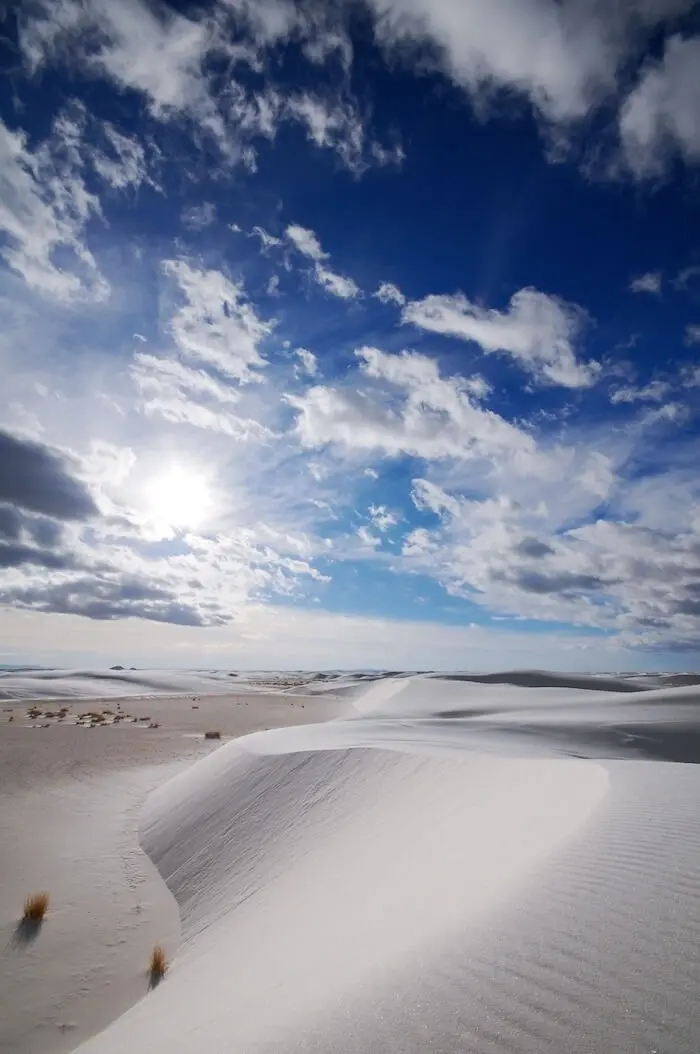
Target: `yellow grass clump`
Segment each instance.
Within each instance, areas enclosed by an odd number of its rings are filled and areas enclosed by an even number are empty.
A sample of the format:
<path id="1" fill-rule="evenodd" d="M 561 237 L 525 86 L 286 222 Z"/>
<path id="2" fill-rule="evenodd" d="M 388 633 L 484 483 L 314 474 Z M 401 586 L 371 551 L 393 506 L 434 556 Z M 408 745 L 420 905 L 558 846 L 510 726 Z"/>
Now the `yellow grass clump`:
<path id="1" fill-rule="evenodd" d="M 152 984 L 157 984 L 164 976 L 167 971 L 168 967 L 165 951 L 162 945 L 156 944 L 152 949 L 149 962 L 149 972 Z"/>
<path id="2" fill-rule="evenodd" d="M 23 918 L 28 921 L 35 922 L 39 922 L 43 920 L 47 912 L 50 900 L 50 895 L 46 892 L 39 892 L 27 896 L 24 905 L 24 911 Z"/>

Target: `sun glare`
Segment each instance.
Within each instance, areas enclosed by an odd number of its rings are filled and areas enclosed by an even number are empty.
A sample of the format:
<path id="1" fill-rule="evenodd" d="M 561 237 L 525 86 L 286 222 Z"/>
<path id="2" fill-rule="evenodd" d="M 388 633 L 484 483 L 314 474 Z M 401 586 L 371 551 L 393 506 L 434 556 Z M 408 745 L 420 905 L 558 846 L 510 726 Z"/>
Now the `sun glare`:
<path id="1" fill-rule="evenodd" d="M 171 531 L 197 528 L 203 523 L 211 505 L 211 496 L 207 482 L 202 476 L 191 469 L 175 466 L 153 480 L 148 489 L 148 509 L 150 516 L 155 522 Z"/>

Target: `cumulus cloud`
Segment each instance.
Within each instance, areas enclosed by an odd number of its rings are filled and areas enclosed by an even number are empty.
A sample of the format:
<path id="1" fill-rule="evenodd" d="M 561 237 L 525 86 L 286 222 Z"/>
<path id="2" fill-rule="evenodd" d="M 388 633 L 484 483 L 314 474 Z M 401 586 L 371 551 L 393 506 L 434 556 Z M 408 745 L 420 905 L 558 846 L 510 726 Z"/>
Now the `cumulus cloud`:
<path id="1" fill-rule="evenodd" d="M 95 260 L 84 241 L 84 230 L 90 218 L 101 215 L 99 200 L 87 189 L 81 170 L 81 164 L 71 151 L 63 153 L 61 136 L 54 134 L 33 150 L 22 131 L 12 131 L 0 120 L 0 229 L 9 241 L 2 251 L 2 255 L 9 266 L 21 275 L 28 285 L 42 294 L 64 301 L 84 295 L 103 300 L 109 288 L 99 273 Z M 60 267 L 56 261 L 57 250 L 63 250 L 64 261 Z"/>
<path id="2" fill-rule="evenodd" d="M 298 225 L 293 224 L 288 226 L 285 233 L 298 252 L 314 261 L 313 276 L 316 282 L 329 294 L 345 300 L 358 298 L 362 292 L 352 278 L 338 274 L 323 262 L 329 258 L 329 254 L 323 251 L 319 240 L 313 231 Z"/>
<path id="3" fill-rule="evenodd" d="M 266 430 L 256 422 L 243 418 L 227 409 L 240 401 L 239 391 L 224 383 L 205 370 L 191 368 L 174 359 L 139 353 L 134 356 L 130 374 L 142 397 L 142 409 L 146 414 L 160 416 L 171 422 L 187 424 L 242 439 L 264 435 Z"/>
<path id="4" fill-rule="evenodd" d="M 606 97 L 616 92 L 620 72 L 654 28 L 693 6 L 691 0 L 646 0 L 642 3 L 609 4 L 580 0 L 496 0 L 465 0 L 457 5 L 449 0 L 371 0 L 380 18 L 376 29 L 379 37 L 387 46 L 402 45 L 411 40 L 428 41 L 438 49 L 435 61 L 448 77 L 474 97 L 486 90 L 504 88 L 524 94 L 543 117 L 552 122 L 566 122 L 583 118 Z"/>
<path id="5" fill-rule="evenodd" d="M 318 264 L 314 267 L 314 273 L 316 281 L 320 285 L 330 294 L 341 299 L 354 299 L 360 296 L 361 292 L 357 284 L 350 278 L 334 272 L 328 268 Z"/>
<path id="6" fill-rule="evenodd" d="M 663 57 L 657 62 L 651 62 L 644 68 L 637 84 L 624 102 L 619 119 L 620 135 L 625 159 L 630 169 L 640 178 L 661 176 L 674 156 L 679 156 L 689 163 L 697 163 L 700 159 L 700 83 L 697 73 L 700 64 L 700 36 L 688 37 L 673 35 L 665 41 Z"/>
<path id="7" fill-rule="evenodd" d="M 583 320 L 583 312 L 574 305 L 532 289 L 523 289 L 513 295 L 507 310 L 501 311 L 478 306 L 461 293 L 453 295 L 431 295 L 422 300 L 409 302 L 403 309 L 403 321 L 428 331 L 475 342 L 487 353 L 507 353 L 538 380 L 573 388 L 586 387 L 594 383 L 601 370 L 596 362 L 581 363 L 577 361 L 574 344 Z"/>
<path id="8" fill-rule="evenodd" d="M 145 182 L 157 190 L 161 189 L 151 173 L 144 145 L 134 137 L 126 135 L 107 121 L 101 123 L 103 146 L 83 144 L 83 149 L 87 151 L 90 163 L 103 182 L 118 191 L 124 191 L 130 188 L 136 188 Z"/>
<path id="9" fill-rule="evenodd" d="M 196 268 L 184 260 L 168 260 L 163 265 L 164 273 L 174 281 L 184 301 L 175 311 L 170 322 L 170 331 L 178 349 L 184 357 L 217 370 L 229 378 L 243 383 L 262 379 L 257 371 L 266 364 L 258 346 L 271 330 L 271 324 L 260 319 L 245 294 L 241 283 L 234 283 L 219 271 Z"/>
<path id="10" fill-rule="evenodd" d="M 76 568 L 75 558 L 70 554 L 56 552 L 52 550 L 41 549 L 18 543 L 6 543 L 0 542 L 0 568 L 5 569 L 30 565 L 50 570 L 64 570 Z"/>
<path id="11" fill-rule="evenodd" d="M 303 348 L 297 348 L 294 353 L 299 360 L 295 368 L 298 375 L 305 374 L 311 377 L 316 376 L 318 372 L 318 362 L 314 353 L 307 349 Z"/>
<path id="12" fill-rule="evenodd" d="M 26 510 L 62 520 L 85 520 L 99 512 L 86 486 L 70 472 L 65 460 L 58 452 L 41 443 L 24 439 L 0 429 L 0 502 Z"/>
<path id="13" fill-rule="evenodd" d="M 637 293 L 660 294 L 662 286 L 662 276 L 661 272 L 648 272 L 633 278 L 630 283 L 630 291 Z"/>
<path id="14" fill-rule="evenodd" d="M 649 641 L 650 626 L 657 642 L 688 639 L 700 629 L 696 601 L 700 576 L 698 522 L 693 517 L 693 495 L 683 511 L 668 505 L 666 512 L 667 527 L 652 527 L 642 522 L 630 523 L 620 519 L 596 519 L 592 503 L 588 508 L 588 523 L 568 528 L 562 518 L 548 523 L 544 509 L 528 508 L 503 495 L 476 500 L 446 491 L 428 480 L 414 480 L 413 499 L 419 508 L 433 512 L 440 526 L 411 532 L 403 541 L 404 565 L 435 576 L 449 591 L 511 616 L 566 621 L 623 634 L 628 643 Z M 620 484 L 633 497 L 636 484 Z"/>
<path id="15" fill-rule="evenodd" d="M 227 141 L 225 123 L 211 91 L 205 65 L 210 49 L 217 48 L 216 26 L 212 20 L 194 21 L 168 8 L 148 5 L 140 0 L 128 0 L 116 5 L 106 0 L 88 0 L 84 3 L 68 0 L 47 3 L 41 0 L 28 9 L 20 24 L 20 44 L 26 61 L 33 72 L 52 61 L 64 60 L 83 68 L 88 72 L 111 80 L 121 88 L 139 92 L 144 96 L 154 116 L 164 120 L 177 114 L 186 116 L 207 130 L 223 144 Z"/>
<path id="16" fill-rule="evenodd" d="M 686 326 L 685 333 L 685 343 L 688 345 L 700 344 L 700 324 L 690 324 Z"/>
<path id="17" fill-rule="evenodd" d="M 301 396 L 289 396 L 288 401 L 297 411 L 296 432 L 304 447 L 315 448 L 333 444 L 353 450 L 373 450 L 388 456 L 410 455 L 425 458 L 471 458 L 500 452 L 503 456 L 534 451 L 534 443 L 529 435 L 491 411 L 478 406 L 461 376 L 442 378 L 435 360 L 417 353 L 389 354 L 369 346 L 356 352 L 364 378 L 376 381 L 376 385 L 350 389 L 314 386 Z"/>
<path id="18" fill-rule="evenodd" d="M 357 536 L 364 547 L 375 551 L 381 544 L 381 539 L 375 535 L 374 536 L 366 525 L 361 525 L 357 531 Z"/>
<path id="19" fill-rule="evenodd" d="M 332 147 L 337 150 L 347 167 L 360 172 L 366 165 L 364 158 L 365 132 L 361 118 L 354 108 L 348 103 L 336 102 L 332 104 L 320 97 L 307 92 L 293 96 L 288 103 L 289 112 L 305 125 L 309 137 L 318 147 Z"/>
<path id="20" fill-rule="evenodd" d="M 194 627 L 204 625 L 207 621 L 197 609 L 181 601 L 167 590 L 135 577 L 127 575 L 101 576 L 88 575 L 49 583 L 37 583 L 0 588 L 0 603 L 46 613 L 69 614 L 99 620 L 134 618 Z M 211 618 L 213 624 L 220 620 Z"/>
<path id="21" fill-rule="evenodd" d="M 381 303 L 386 304 L 392 303 L 401 306 L 405 305 L 406 299 L 404 295 L 398 287 L 392 283 L 388 282 L 382 282 L 377 289 L 373 296 L 380 300 Z"/>
<path id="22" fill-rule="evenodd" d="M 399 521 L 397 516 L 384 505 L 370 505 L 368 512 L 373 526 L 382 533 L 385 533 L 393 527 L 397 525 Z"/>
<path id="23" fill-rule="evenodd" d="M 317 237 L 313 231 L 296 224 L 291 224 L 286 229 L 286 236 L 300 253 L 319 263 L 328 258 L 328 254 L 323 251 Z"/>

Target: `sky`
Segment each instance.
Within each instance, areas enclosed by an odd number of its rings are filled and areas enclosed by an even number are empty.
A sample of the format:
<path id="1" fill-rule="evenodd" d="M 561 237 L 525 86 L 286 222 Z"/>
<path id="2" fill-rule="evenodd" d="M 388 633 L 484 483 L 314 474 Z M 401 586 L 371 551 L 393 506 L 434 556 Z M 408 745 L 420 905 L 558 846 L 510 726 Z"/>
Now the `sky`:
<path id="1" fill-rule="evenodd" d="M 700 4 L 688 0 L 215 0 L 195 5 L 181 0 L 25 0 L 0 6 L 0 663 L 182 667 L 635 670 L 700 668 Z"/>

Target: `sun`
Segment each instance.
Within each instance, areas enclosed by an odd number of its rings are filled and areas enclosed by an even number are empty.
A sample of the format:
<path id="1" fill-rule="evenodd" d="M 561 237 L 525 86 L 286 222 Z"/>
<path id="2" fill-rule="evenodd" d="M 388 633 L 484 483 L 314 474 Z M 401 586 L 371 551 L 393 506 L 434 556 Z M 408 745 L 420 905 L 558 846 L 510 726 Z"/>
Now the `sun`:
<path id="1" fill-rule="evenodd" d="M 169 533 L 200 527 L 206 518 L 212 503 L 210 490 L 206 478 L 192 469 L 181 466 L 171 466 L 167 471 L 153 479 L 147 488 L 147 502 L 149 518 Z"/>

